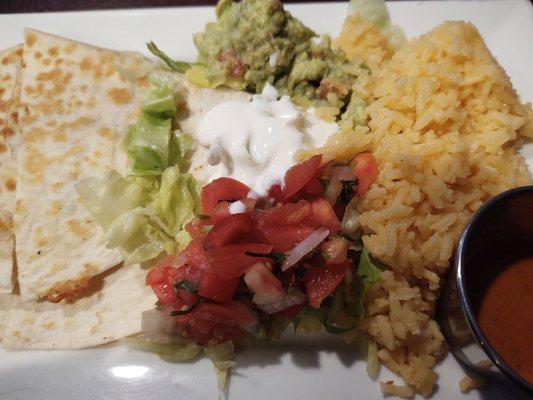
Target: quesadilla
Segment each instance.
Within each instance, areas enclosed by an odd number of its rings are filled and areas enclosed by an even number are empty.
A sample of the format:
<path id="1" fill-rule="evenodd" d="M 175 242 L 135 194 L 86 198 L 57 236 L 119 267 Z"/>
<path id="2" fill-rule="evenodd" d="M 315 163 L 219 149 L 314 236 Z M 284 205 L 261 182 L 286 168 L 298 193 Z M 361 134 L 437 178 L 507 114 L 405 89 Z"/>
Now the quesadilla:
<path id="1" fill-rule="evenodd" d="M 139 55 L 106 50 L 32 30 L 26 30 L 23 52 L 24 67 L 21 84 L 21 102 L 19 123 L 21 142 L 17 158 L 17 183 L 16 206 L 14 217 L 16 238 L 16 254 L 21 295 L 26 300 L 45 298 L 52 303 L 79 294 L 88 287 L 90 278 L 104 272 L 120 263 L 122 259 L 119 250 L 106 248 L 102 238 L 102 232 L 90 215 L 81 204 L 74 188 L 75 183 L 84 178 L 98 175 L 110 169 L 125 171 L 127 158 L 122 150 L 122 141 L 129 125 L 135 120 L 139 105 L 139 94 L 148 84 L 145 74 L 152 64 Z M 131 81 L 126 80 L 117 70 L 117 66 L 135 72 Z"/>
<path id="2" fill-rule="evenodd" d="M 23 52 L 24 65 L 21 85 L 16 80 L 20 58 L 10 57 L 9 69 L 2 64 L 1 75 L 10 75 L 9 95 L 15 107 L 21 93 L 20 124 L 16 124 L 16 112 L 3 126 L 2 139 L 6 138 L 10 146 L 9 158 L 3 157 L 0 165 L 2 183 L 9 177 L 17 182 L 17 201 L 15 224 L 18 234 L 17 259 L 20 267 L 19 279 L 22 295 L 3 294 L 0 298 L 0 338 L 3 347 L 9 349 L 79 348 L 97 345 L 139 332 L 142 312 L 154 306 L 154 297 L 144 283 L 145 269 L 138 264 L 122 266 L 120 253 L 106 248 L 101 238 L 101 231 L 79 205 L 75 192 L 69 189 L 78 178 L 98 173 L 112 167 L 123 171 L 126 167 L 126 157 L 121 150 L 122 132 L 134 118 L 139 105 L 138 94 L 147 84 L 145 74 L 154 65 L 137 54 L 112 52 L 39 32 L 27 30 Z M 61 281 L 64 277 L 77 276 L 79 264 L 90 258 L 93 266 L 81 286 L 71 285 L 77 280 Z M 36 244 L 43 248 L 36 251 L 37 256 L 49 251 L 49 256 L 44 260 L 28 257 Z M 14 209 L 12 200 L 3 202 L 7 222 Z M 49 282 L 55 283 L 56 291 L 38 291 Z M 69 297 L 58 304 L 36 300 L 41 297 L 56 301 Z M 66 252 L 54 262 L 58 250 L 53 246 L 59 246 Z M 39 231 L 33 227 L 42 229 L 41 242 L 37 243 Z M 129 81 L 119 74 L 117 69 L 126 74 Z M 41 277 L 42 281 L 33 280 L 31 275 Z M 18 175 L 15 167 L 15 157 L 18 162 Z M 83 265 L 82 273 L 87 273 L 87 266 Z M 11 262 L 13 237 L 11 232 Z M 11 283 L 11 264 L 8 277 Z"/>
<path id="3" fill-rule="evenodd" d="M 13 132 L 13 126 L 16 122 L 17 116 L 16 105 L 19 93 L 17 89 L 22 46 L 17 46 L 0 52 L 0 293 L 10 293 L 13 288 L 13 253 L 14 249 L 13 216 L 16 182 L 16 167 L 13 153 L 8 142 Z"/>

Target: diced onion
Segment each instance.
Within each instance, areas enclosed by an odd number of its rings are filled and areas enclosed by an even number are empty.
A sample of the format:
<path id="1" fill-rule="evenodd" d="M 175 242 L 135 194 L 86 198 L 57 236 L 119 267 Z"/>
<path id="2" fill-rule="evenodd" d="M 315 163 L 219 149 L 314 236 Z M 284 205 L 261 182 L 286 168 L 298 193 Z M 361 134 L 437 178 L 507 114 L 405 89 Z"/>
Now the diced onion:
<path id="1" fill-rule="evenodd" d="M 306 255 L 318 246 L 329 234 L 329 230 L 323 227 L 318 229 L 311 234 L 305 239 L 298 244 L 290 251 L 286 255 L 285 261 L 282 266 L 282 271 L 285 271 L 298 262 Z"/>
<path id="2" fill-rule="evenodd" d="M 176 327 L 175 320 L 166 313 L 155 309 L 142 312 L 141 326 L 141 330 L 153 343 L 171 343 L 173 340 L 173 335 L 175 332 Z"/>
<path id="3" fill-rule="evenodd" d="M 271 314 L 282 311 L 293 306 L 303 304 L 306 300 L 306 296 L 299 296 L 292 294 L 286 294 L 281 301 L 275 303 L 267 304 L 258 304 L 257 307 L 266 313 Z"/>
<path id="4" fill-rule="evenodd" d="M 331 177 L 331 180 L 346 181 L 351 181 L 356 179 L 355 173 L 354 173 L 353 169 L 347 166 L 337 166 L 339 167 L 335 167 L 335 169 Z"/>

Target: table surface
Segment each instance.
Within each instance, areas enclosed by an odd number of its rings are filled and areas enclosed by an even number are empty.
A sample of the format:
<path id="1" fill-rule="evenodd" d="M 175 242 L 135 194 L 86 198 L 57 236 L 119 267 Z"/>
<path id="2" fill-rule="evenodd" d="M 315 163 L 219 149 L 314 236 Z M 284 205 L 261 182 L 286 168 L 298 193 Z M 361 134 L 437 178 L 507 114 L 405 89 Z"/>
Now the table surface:
<path id="1" fill-rule="evenodd" d="M 109 9 L 137 8 L 148 7 L 190 6 L 207 5 L 211 5 L 216 4 L 217 0 L 0 0 L 0 13 L 17 13 L 40 12 L 67 11 Z M 302 2 L 332 1 L 330 0 L 283 0 L 284 3 Z"/>

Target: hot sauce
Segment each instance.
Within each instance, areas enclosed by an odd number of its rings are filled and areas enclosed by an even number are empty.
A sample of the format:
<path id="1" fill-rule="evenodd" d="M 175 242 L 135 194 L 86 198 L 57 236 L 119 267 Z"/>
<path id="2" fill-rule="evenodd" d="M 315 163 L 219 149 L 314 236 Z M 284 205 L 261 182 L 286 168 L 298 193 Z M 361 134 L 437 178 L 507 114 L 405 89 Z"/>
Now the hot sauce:
<path id="1" fill-rule="evenodd" d="M 481 328 L 489 342 L 509 366 L 530 383 L 533 383 L 533 257 L 528 257 L 510 265 L 501 272 L 490 284 L 482 299 L 478 317 Z"/>

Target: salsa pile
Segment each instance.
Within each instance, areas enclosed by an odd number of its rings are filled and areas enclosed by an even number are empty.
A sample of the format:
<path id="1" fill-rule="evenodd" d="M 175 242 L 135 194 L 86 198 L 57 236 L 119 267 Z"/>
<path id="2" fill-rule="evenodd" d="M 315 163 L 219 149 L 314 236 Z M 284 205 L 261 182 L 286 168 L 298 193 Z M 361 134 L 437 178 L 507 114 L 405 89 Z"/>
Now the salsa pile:
<path id="1" fill-rule="evenodd" d="M 237 342 L 250 333 L 257 336 L 272 328 L 273 320 L 296 321 L 307 315 L 313 315 L 329 332 L 340 333 L 353 329 L 354 317 L 361 316 L 361 298 L 368 286 L 368 276 L 375 273 L 357 238 L 344 232 L 342 221 L 359 196 L 363 196 L 377 176 L 377 167 L 372 155 L 364 152 L 349 163 L 329 162 L 322 164 L 322 155 L 316 155 L 286 171 L 283 185 L 278 184 L 271 187 L 268 198 L 257 198 L 247 185 L 230 178 L 219 178 L 204 187 L 201 193 L 201 214 L 185 226 L 192 239 L 185 249 L 176 256 L 169 256 L 148 273 L 147 281 L 158 298 L 158 310 L 175 318 L 175 332 L 199 344 L 211 346 L 228 341 Z"/>

